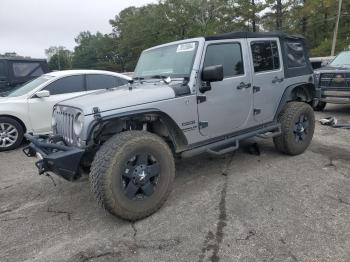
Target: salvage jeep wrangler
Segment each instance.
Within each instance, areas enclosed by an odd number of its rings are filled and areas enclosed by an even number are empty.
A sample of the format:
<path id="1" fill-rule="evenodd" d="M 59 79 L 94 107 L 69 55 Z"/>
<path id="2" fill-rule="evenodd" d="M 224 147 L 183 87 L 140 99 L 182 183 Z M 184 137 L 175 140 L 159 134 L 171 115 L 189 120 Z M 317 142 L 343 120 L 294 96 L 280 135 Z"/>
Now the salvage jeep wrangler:
<path id="1" fill-rule="evenodd" d="M 150 215 L 160 208 L 169 195 L 175 176 L 175 157 L 190 157 L 203 153 L 220 155 L 237 150 L 241 140 L 255 136 L 272 137 L 277 150 L 290 155 L 302 154 L 311 142 L 314 131 L 314 113 L 311 105 L 317 95 L 313 83 L 313 73 L 303 38 L 279 33 L 259 33 L 235 32 L 220 35 L 183 40 L 154 47 L 143 51 L 136 66 L 133 80 L 124 86 L 95 93 L 58 103 L 54 108 L 52 121 L 53 135 L 48 137 L 25 135 L 31 144 L 23 150 L 27 156 L 39 158 L 36 164 L 40 174 L 52 172 L 70 181 L 75 181 L 88 169 L 92 191 L 100 204 L 110 213 L 128 220 L 138 220 Z"/>

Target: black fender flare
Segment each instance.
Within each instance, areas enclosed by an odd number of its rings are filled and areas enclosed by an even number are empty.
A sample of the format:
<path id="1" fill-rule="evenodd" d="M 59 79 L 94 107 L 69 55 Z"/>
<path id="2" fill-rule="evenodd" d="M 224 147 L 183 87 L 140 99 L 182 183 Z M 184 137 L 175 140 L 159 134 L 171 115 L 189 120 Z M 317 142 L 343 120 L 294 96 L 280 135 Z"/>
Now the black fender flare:
<path id="1" fill-rule="evenodd" d="M 97 117 L 94 121 L 90 123 L 87 133 L 86 146 L 91 142 L 94 131 L 98 130 L 98 126 L 102 126 L 109 121 L 118 119 L 123 118 L 134 117 L 147 114 L 158 115 L 163 124 L 167 127 L 171 139 L 175 148 L 173 149 L 176 151 L 181 150 L 181 148 L 186 147 L 188 143 L 187 139 L 183 132 L 177 124 L 169 115 L 162 111 L 158 109 L 152 108 L 148 108 L 150 109 L 145 109 L 130 111 L 122 113 L 115 114 L 103 117 Z"/>
<path id="2" fill-rule="evenodd" d="M 316 90 L 314 84 L 309 82 L 301 82 L 289 86 L 286 88 L 283 94 L 276 112 L 274 119 L 277 120 L 278 116 L 288 102 L 296 100 L 295 94 L 295 90 L 299 89 L 299 88 L 303 90 L 305 93 L 307 97 L 305 102 L 312 102 L 316 95 Z"/>

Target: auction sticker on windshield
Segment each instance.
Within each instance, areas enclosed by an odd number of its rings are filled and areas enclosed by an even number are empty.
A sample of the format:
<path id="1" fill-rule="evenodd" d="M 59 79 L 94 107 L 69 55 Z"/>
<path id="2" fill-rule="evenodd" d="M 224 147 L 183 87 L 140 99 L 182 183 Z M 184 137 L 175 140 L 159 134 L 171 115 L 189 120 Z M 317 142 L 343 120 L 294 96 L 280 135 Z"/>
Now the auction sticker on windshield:
<path id="1" fill-rule="evenodd" d="M 194 42 L 191 43 L 179 44 L 176 51 L 177 53 L 180 52 L 186 52 L 193 51 L 195 49 L 196 43 Z"/>

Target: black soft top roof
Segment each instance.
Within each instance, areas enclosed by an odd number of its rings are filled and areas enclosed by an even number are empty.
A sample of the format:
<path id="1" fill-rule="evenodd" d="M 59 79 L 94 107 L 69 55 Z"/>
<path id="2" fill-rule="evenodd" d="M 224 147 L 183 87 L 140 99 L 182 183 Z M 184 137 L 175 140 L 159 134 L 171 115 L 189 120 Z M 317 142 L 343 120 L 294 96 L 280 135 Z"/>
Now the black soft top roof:
<path id="1" fill-rule="evenodd" d="M 311 75 L 313 72 L 309 59 L 306 46 L 304 37 L 297 35 L 289 35 L 285 33 L 281 32 L 232 32 L 223 34 L 205 37 L 205 41 L 216 40 L 234 39 L 251 38 L 265 38 L 274 37 L 279 38 L 281 45 L 282 58 L 283 60 L 285 78 L 288 78 L 306 75 Z"/>
<path id="2" fill-rule="evenodd" d="M 228 32 L 230 33 L 218 34 L 220 35 L 206 36 L 205 39 L 206 41 L 215 40 L 233 39 L 244 38 L 259 38 L 272 37 L 276 37 L 286 39 L 295 39 L 304 40 L 304 37 L 300 35 L 289 35 L 285 33 L 281 32 Z"/>
<path id="3" fill-rule="evenodd" d="M 8 56 L 10 57 L 0 57 L 0 60 L 7 60 L 20 61 L 37 62 L 43 62 L 45 61 L 46 63 L 46 59 L 40 58 L 34 58 L 18 57 L 12 57 Z"/>

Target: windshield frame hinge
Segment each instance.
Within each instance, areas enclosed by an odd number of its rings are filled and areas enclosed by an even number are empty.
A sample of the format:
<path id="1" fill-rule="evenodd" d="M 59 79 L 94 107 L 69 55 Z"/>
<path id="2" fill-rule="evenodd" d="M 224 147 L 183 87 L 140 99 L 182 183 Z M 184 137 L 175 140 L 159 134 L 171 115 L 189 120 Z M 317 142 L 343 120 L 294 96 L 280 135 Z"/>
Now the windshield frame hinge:
<path id="1" fill-rule="evenodd" d="M 200 129 L 207 128 L 209 124 L 208 121 L 200 121 L 199 123 L 199 127 Z"/>
<path id="2" fill-rule="evenodd" d="M 93 107 L 93 113 L 94 117 L 96 120 L 100 120 L 101 118 L 101 113 L 99 107 Z"/>
<path id="3" fill-rule="evenodd" d="M 205 95 L 197 95 L 197 104 L 199 104 L 205 102 L 206 102 L 207 99 Z"/>

